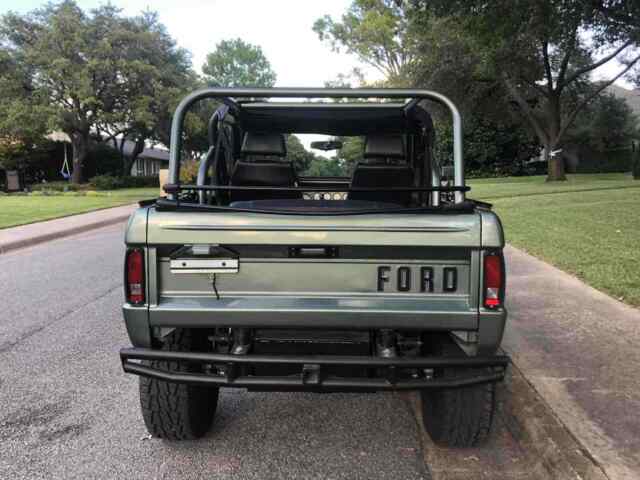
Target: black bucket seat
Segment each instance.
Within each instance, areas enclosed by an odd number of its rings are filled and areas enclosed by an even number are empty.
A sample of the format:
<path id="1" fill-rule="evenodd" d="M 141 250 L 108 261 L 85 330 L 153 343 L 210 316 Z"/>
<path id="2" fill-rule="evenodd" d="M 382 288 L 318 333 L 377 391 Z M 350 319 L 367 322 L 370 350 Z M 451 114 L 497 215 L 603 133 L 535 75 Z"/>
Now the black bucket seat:
<path id="1" fill-rule="evenodd" d="M 414 171 L 406 162 L 406 157 L 404 139 L 401 135 L 368 135 L 365 140 L 365 146 L 363 158 L 368 161 L 358 162 L 352 176 L 351 183 L 351 188 L 384 187 L 402 187 L 409 188 L 413 186 L 414 178 Z M 350 192 L 349 199 L 360 200 L 366 200 L 393 203 L 401 205 L 408 205 L 411 201 L 412 192 Z"/>
<path id="2" fill-rule="evenodd" d="M 241 159 L 235 163 L 229 185 L 237 186 L 293 187 L 297 186 L 297 178 L 292 161 L 282 160 L 287 156 L 285 137 L 281 134 L 247 132 L 244 136 L 241 148 Z M 231 191 L 231 202 L 268 199 L 280 199 L 299 198 L 301 193 L 297 192 L 258 190 L 245 190 L 241 191 Z"/>

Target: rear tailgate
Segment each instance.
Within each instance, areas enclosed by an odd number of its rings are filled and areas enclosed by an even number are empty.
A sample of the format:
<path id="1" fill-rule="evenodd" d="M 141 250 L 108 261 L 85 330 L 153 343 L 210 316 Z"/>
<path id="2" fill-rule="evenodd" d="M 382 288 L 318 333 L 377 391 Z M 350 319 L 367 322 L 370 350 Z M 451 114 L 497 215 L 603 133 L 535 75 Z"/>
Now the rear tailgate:
<path id="1" fill-rule="evenodd" d="M 227 212 L 223 213 L 159 212 L 150 208 L 147 229 L 149 278 L 154 280 L 149 287 L 150 320 L 151 326 L 247 326 L 353 328 L 405 328 L 475 330 L 478 324 L 478 285 L 480 258 L 480 217 L 477 213 L 314 216 L 257 214 Z M 222 273 L 210 274 L 180 272 L 170 265 L 181 247 L 192 245 L 220 245 L 237 256 L 238 270 Z"/>

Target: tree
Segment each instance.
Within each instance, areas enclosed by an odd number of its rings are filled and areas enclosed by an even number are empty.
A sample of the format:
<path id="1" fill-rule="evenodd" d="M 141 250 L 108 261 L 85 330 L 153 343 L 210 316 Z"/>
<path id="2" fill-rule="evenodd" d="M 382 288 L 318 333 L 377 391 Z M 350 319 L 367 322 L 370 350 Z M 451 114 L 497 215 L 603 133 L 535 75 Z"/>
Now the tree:
<path id="1" fill-rule="evenodd" d="M 349 137 L 335 137 L 335 140 L 342 142 L 343 146 L 330 158 L 312 153 L 313 157 L 305 170 L 305 174 L 309 176 L 350 176 L 358 160 L 361 160 L 364 148 L 364 138 L 360 136 L 351 136 Z"/>
<path id="2" fill-rule="evenodd" d="M 513 175 L 519 175 L 526 171 L 524 163 L 541 153 L 539 145 L 528 131 L 518 124 L 512 122 L 508 116 L 502 122 L 482 115 L 473 114 L 466 117 L 463 133 L 465 170 L 470 174 L 481 175 L 490 175 L 494 173 Z M 434 155 L 441 165 L 451 164 L 453 160 L 452 156 L 453 144 L 453 131 L 451 122 L 435 122 L 436 140 Z"/>
<path id="3" fill-rule="evenodd" d="M 47 120 L 48 113 L 46 107 L 42 107 L 36 95 L 30 94 L 31 86 L 29 75 L 6 51 L 0 50 L 0 167 L 7 170 L 24 168 L 35 151 L 44 143 L 48 125 Z"/>
<path id="4" fill-rule="evenodd" d="M 585 108 L 583 112 L 576 120 L 573 126 L 567 131 L 566 138 L 567 142 L 588 146 L 596 150 L 601 151 L 618 148 L 627 148 L 633 140 L 639 137 L 638 120 L 624 99 L 617 97 L 610 93 L 601 96 Z"/>
<path id="5" fill-rule="evenodd" d="M 364 137 L 360 136 L 350 136 L 346 137 L 338 137 L 338 140 L 342 142 L 343 144 L 342 148 L 336 151 L 335 157 L 339 162 L 343 169 L 345 175 L 350 175 L 353 171 L 358 161 L 362 160 L 364 149 Z"/>
<path id="6" fill-rule="evenodd" d="M 328 158 L 317 156 L 311 163 L 305 173 L 308 176 L 316 177 L 337 176 L 345 176 L 347 172 L 344 162 L 336 157 Z"/>
<path id="7" fill-rule="evenodd" d="M 0 168 L 7 170 L 13 170 L 23 168 L 23 160 L 26 155 L 26 147 L 23 142 L 13 137 L 0 137 Z"/>
<path id="8" fill-rule="evenodd" d="M 400 87 L 405 84 L 407 67 L 412 64 L 418 53 L 414 47 L 413 38 L 410 34 L 408 19 L 406 14 L 407 2 L 400 0 L 353 0 L 346 13 L 342 16 L 340 21 L 336 21 L 327 15 L 317 20 L 314 24 L 313 29 L 322 41 L 327 41 L 333 50 L 337 52 L 344 48 L 347 53 L 354 54 L 361 62 L 374 68 L 385 76 L 387 84 Z"/>
<path id="9" fill-rule="evenodd" d="M 422 10 L 416 9 L 416 18 L 427 18 L 433 15 L 448 18 L 473 39 L 474 48 L 483 64 L 484 82 L 499 82 L 517 106 L 520 114 L 534 132 L 542 145 L 548 165 L 548 180 L 565 180 L 563 157 L 553 154 L 576 119 L 607 87 L 620 78 L 631 76 L 640 59 L 638 48 L 640 44 L 640 6 L 635 2 L 623 2 L 615 0 L 499 0 L 488 2 L 481 0 L 431 0 Z M 590 83 L 590 76 L 601 67 L 615 60 L 622 65 L 617 72 L 598 84 Z"/>
<path id="10" fill-rule="evenodd" d="M 261 48 L 237 38 L 230 40 L 224 40 L 218 43 L 215 50 L 207 55 L 206 62 L 202 68 L 207 83 L 212 86 L 229 87 L 272 87 L 276 81 L 276 75 Z"/>
<path id="11" fill-rule="evenodd" d="M 383 85 L 419 87 L 438 91 L 450 97 L 461 108 L 465 125 L 466 160 L 469 168 L 480 169 L 494 163 L 505 163 L 521 159 L 528 154 L 537 151 L 521 121 L 510 114 L 513 109 L 507 100 L 505 90 L 497 81 L 479 82 L 474 79 L 486 77 L 482 60 L 474 45 L 474 39 L 452 21 L 424 15 L 409 2 L 354 1 L 339 24 L 326 17 L 316 22 L 314 29 L 336 48 L 345 47 L 352 53 L 358 53 L 362 61 L 367 61 L 369 52 L 390 52 L 375 56 L 377 67 L 387 77 Z M 426 108 L 436 117 L 438 129 L 437 144 L 443 154 L 451 150 L 451 128 L 449 112 L 430 102 Z M 363 147 L 361 138 L 344 138 L 345 145 L 338 155 L 343 161 L 346 169 L 351 170 L 362 154 Z M 349 87 L 350 78 L 343 75 L 327 85 Z M 402 67 L 398 69 L 394 60 L 396 51 L 402 51 Z M 386 29 L 376 28 L 382 16 L 388 19 Z"/>
<path id="12" fill-rule="evenodd" d="M 189 74 L 189 58 L 185 51 L 178 48 L 159 23 L 155 15 L 148 13 L 132 18 L 122 17 L 119 10 L 110 4 L 84 13 L 73 0 L 65 0 L 60 3 L 48 5 L 25 15 L 10 13 L 2 17 L 0 24 L 0 43 L 5 54 L 28 75 L 28 81 L 23 86 L 29 96 L 38 100 L 38 110 L 48 109 L 49 124 L 69 134 L 73 147 L 73 182 L 81 182 L 83 165 L 89 149 L 91 137 L 105 131 L 118 135 L 144 126 L 145 135 L 158 124 L 155 114 L 166 108 L 158 102 L 162 90 L 183 85 Z M 34 120 L 39 112 L 34 112 Z"/>
<path id="13" fill-rule="evenodd" d="M 100 119 L 97 126 L 98 131 L 105 134 L 103 140 L 112 142 L 120 154 L 123 174 L 128 175 L 137 157 L 144 149 L 147 141 L 158 142 L 169 146 L 170 129 L 173 112 L 177 104 L 188 91 L 199 87 L 198 80 L 191 68 L 188 53 L 184 50 L 176 47 L 175 41 L 169 36 L 164 26 L 159 22 L 157 12 L 145 12 L 139 16 L 128 19 L 119 19 L 123 25 L 118 34 L 124 37 L 120 51 L 113 53 L 128 63 L 144 62 L 144 65 L 136 68 L 123 68 L 122 77 L 126 88 L 113 92 L 120 96 L 113 99 L 115 108 Z M 124 148 L 126 140 L 134 141 L 134 151 L 129 155 L 125 155 Z M 114 37 L 117 32 L 110 32 Z"/>
<path id="14" fill-rule="evenodd" d="M 303 172 L 307 170 L 311 164 L 317 157 L 314 153 L 307 150 L 296 135 L 291 134 L 287 136 L 287 158 L 293 162 L 295 170 L 298 172 Z"/>
<path id="15" fill-rule="evenodd" d="M 408 69 L 412 84 L 418 87 L 434 90 L 444 94 L 454 101 L 461 112 L 464 124 L 463 134 L 465 166 L 468 170 L 484 173 L 496 171 L 519 172 L 523 162 L 539 154 L 539 145 L 514 107 L 505 88 L 487 68 L 480 51 L 476 48 L 474 38 L 450 18 L 440 18 L 430 15 L 419 15 L 415 11 L 410 15 L 412 33 L 416 39 L 416 47 L 423 52 Z M 430 104 L 428 108 L 436 119 L 436 156 L 443 164 L 451 161 L 452 141 L 452 127 L 449 113 L 443 107 Z"/>

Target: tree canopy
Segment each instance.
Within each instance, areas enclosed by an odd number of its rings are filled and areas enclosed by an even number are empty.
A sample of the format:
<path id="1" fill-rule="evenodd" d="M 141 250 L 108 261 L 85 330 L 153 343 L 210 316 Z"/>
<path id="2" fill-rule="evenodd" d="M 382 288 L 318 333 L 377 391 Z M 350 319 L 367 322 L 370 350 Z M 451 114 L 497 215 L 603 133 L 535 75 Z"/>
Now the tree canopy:
<path id="1" fill-rule="evenodd" d="M 604 151 L 619 148 L 627 148 L 633 140 L 640 138 L 640 132 L 638 128 L 638 120 L 624 99 L 617 97 L 610 93 L 606 93 L 587 106 L 568 131 L 566 137 L 567 142 L 579 145 L 585 145 L 599 151 Z"/>
<path id="2" fill-rule="evenodd" d="M 321 40 L 328 42 L 332 49 L 337 52 L 343 49 L 348 53 L 353 54 L 364 64 L 371 66 L 383 74 L 388 85 L 401 86 L 406 78 L 406 69 L 415 59 L 419 52 L 414 48 L 413 37 L 410 33 L 405 0 L 354 0 L 339 21 L 334 20 L 331 16 L 327 15 L 315 21 L 313 28 Z"/>
<path id="3" fill-rule="evenodd" d="M 46 104 L 33 93 L 30 77 L 22 65 L 9 55 L 7 51 L 0 49 L 0 167 L 7 169 L 14 169 L 24 165 L 29 154 L 43 142 L 48 129 L 48 110 Z"/>
<path id="4" fill-rule="evenodd" d="M 353 0 L 339 21 L 327 16 L 316 21 L 313 30 L 335 50 L 344 50 L 383 73 L 386 86 L 415 86 L 437 90 L 453 98 L 462 107 L 466 130 L 476 136 L 466 139 L 470 144 L 496 140 L 487 133 L 493 128 L 502 139 L 505 149 L 499 156 L 512 150 L 514 145 L 532 145 L 522 131 L 524 125 L 543 147 L 549 166 L 548 179 L 564 179 L 563 157 L 550 155 L 559 148 L 574 123 L 610 84 L 621 78 L 640 83 L 640 3 L 615 0 L 499 0 L 488 2 L 481 0 Z M 601 81 L 594 82 L 591 76 L 606 64 L 619 66 L 617 71 Z"/>
<path id="5" fill-rule="evenodd" d="M 82 180 L 82 169 L 91 137 L 107 131 L 110 136 L 132 134 L 147 137 L 159 136 L 166 128 L 168 105 L 174 103 L 173 96 L 192 80 L 189 55 L 178 47 L 154 14 L 148 13 L 133 17 L 123 17 L 120 10 L 109 4 L 84 13 L 73 0 L 66 0 L 56 4 L 51 4 L 24 15 L 9 13 L 0 19 L 0 43 L 5 60 L 15 63 L 24 75 L 18 84 L 2 72 L 1 97 L 6 89 L 21 88 L 31 101 L 2 106 L 3 114 L 16 115 L 20 113 L 37 123 L 45 116 L 48 126 L 60 129 L 69 135 L 73 146 L 73 182 Z"/>
<path id="6" fill-rule="evenodd" d="M 291 134 L 287 136 L 287 158 L 293 162 L 295 170 L 298 172 L 302 172 L 308 169 L 311 164 L 317 157 L 317 155 L 307 150 L 306 149 L 300 140 L 296 135 Z"/>
<path id="7" fill-rule="evenodd" d="M 498 0 L 490 2 L 479 0 L 432 0 L 414 9 L 415 18 L 425 25 L 432 16 L 446 19 L 473 41 L 473 48 L 478 62 L 474 78 L 479 82 L 498 85 L 507 92 L 507 97 L 517 105 L 517 112 L 527 123 L 542 144 L 549 164 L 548 180 L 564 180 L 564 165 L 562 157 L 550 155 L 561 144 L 565 135 L 576 119 L 610 84 L 620 78 L 637 78 L 637 66 L 640 59 L 640 6 L 635 2 L 622 2 L 615 0 Z M 593 84 L 590 77 L 599 68 L 615 60 L 620 64 L 618 71 L 602 81 Z"/>
<path id="8" fill-rule="evenodd" d="M 488 169 L 491 163 L 505 163 L 537 154 L 538 148 L 520 119 L 510 114 L 513 109 L 503 86 L 494 80 L 477 81 L 487 77 L 481 51 L 476 50 L 474 38 L 451 19 L 425 15 L 421 8 L 408 1 L 394 2 L 354 0 L 339 22 L 325 16 L 316 22 L 314 30 L 335 49 L 343 49 L 358 56 L 362 62 L 371 64 L 372 57 L 379 71 L 385 75 L 384 86 L 418 87 L 436 90 L 452 98 L 461 108 L 465 122 L 465 157 L 470 170 Z M 430 103 L 427 107 L 439 120 L 437 136 L 438 154 L 443 162 L 448 160 L 451 148 L 451 129 L 448 112 Z M 362 144 L 357 138 L 346 138 L 344 147 L 338 154 L 343 160 L 344 166 L 348 171 L 361 156 Z M 327 86 L 348 86 L 348 77 L 343 75 Z M 372 56 L 371 51 L 379 52 Z"/>
<path id="9" fill-rule="evenodd" d="M 217 44 L 215 50 L 207 55 L 206 62 L 202 68 L 207 83 L 212 86 L 231 87 L 272 87 L 276 81 L 276 75 L 261 48 L 246 42 L 239 38 L 227 40 L 223 40 Z"/>

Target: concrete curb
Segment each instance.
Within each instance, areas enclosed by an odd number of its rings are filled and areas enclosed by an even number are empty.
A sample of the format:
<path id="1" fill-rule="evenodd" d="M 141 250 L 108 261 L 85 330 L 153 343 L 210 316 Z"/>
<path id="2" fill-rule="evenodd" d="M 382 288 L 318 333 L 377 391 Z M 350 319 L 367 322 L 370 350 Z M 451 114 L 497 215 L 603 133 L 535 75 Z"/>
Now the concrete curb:
<path id="1" fill-rule="evenodd" d="M 124 222 L 128 219 L 131 213 L 121 214 L 100 220 L 70 227 L 46 233 L 39 234 L 16 240 L 4 243 L 0 242 L 0 254 L 4 254 L 13 251 L 33 246 L 53 240 L 59 239 L 86 232 L 96 229 Z M 53 222 L 61 219 L 45 220 L 45 222 Z M 79 215 L 74 215 L 69 217 L 63 217 L 63 219 L 68 219 Z M 80 215 L 86 215 L 95 212 L 88 212 Z M 110 209 L 99 210 L 103 212 Z M 122 206 L 112 208 L 122 208 Z M 36 225 L 43 222 L 37 222 Z"/>

